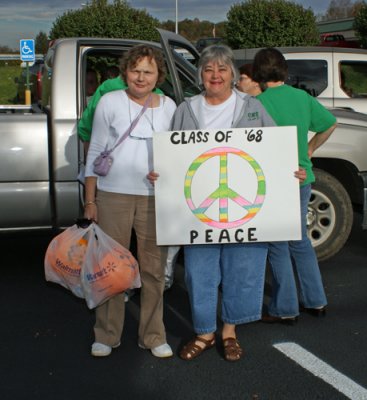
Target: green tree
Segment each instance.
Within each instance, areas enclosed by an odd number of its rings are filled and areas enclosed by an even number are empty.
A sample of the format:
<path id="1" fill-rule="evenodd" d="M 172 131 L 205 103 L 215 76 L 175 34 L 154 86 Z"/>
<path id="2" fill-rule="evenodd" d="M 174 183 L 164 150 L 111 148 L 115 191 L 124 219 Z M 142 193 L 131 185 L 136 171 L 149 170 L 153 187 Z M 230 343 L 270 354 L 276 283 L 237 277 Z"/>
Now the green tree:
<path id="1" fill-rule="evenodd" d="M 48 38 L 46 33 L 42 31 L 40 31 L 37 35 L 35 39 L 35 50 L 37 54 L 46 54 L 46 53 L 48 49 Z"/>
<path id="2" fill-rule="evenodd" d="M 327 20 L 332 20 L 339 19 L 348 18 L 353 16 L 354 5 L 352 0 L 331 0 L 326 13 L 325 18 Z"/>
<path id="3" fill-rule="evenodd" d="M 232 48 L 261 47 L 290 46 L 314 45 L 319 43 L 319 33 L 316 26 L 315 16 L 311 9 L 306 10 L 303 6 L 284 0 L 248 0 L 248 1 L 236 4 L 231 7 L 227 15 L 228 22 L 226 28 L 226 33 L 225 38 L 227 42 Z"/>
<path id="4" fill-rule="evenodd" d="M 123 0 L 114 0 L 113 4 L 108 4 L 108 0 L 93 0 L 81 9 L 68 11 L 56 19 L 50 32 L 50 39 L 55 39 L 65 37 L 97 37 L 126 38 L 144 40 L 158 40 L 158 34 L 154 27 L 160 26 L 158 20 L 152 17 L 144 10 L 138 10 L 130 7 L 127 1 Z"/>
<path id="5" fill-rule="evenodd" d="M 6 54 L 19 53 L 19 49 L 13 49 L 6 45 L 0 45 L 0 54 Z"/>
<path id="6" fill-rule="evenodd" d="M 360 6 L 358 11 L 356 14 L 353 27 L 356 33 L 356 35 L 360 42 L 363 48 L 367 48 L 367 5 L 364 1 Z"/>

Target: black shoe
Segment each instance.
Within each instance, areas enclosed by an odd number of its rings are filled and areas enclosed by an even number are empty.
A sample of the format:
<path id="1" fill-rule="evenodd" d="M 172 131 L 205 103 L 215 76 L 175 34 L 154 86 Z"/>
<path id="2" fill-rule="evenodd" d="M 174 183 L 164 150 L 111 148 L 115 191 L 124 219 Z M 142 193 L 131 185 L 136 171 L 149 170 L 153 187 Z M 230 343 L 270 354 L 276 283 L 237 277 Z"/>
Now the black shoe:
<path id="1" fill-rule="evenodd" d="M 320 308 L 307 308 L 303 306 L 300 306 L 300 311 L 305 312 L 313 316 L 318 317 L 325 317 L 326 315 L 326 306 L 324 306 Z"/>
<path id="2" fill-rule="evenodd" d="M 297 316 L 293 317 L 280 317 L 268 315 L 264 314 L 263 316 L 262 314 L 261 322 L 270 323 L 279 323 L 287 325 L 294 325 L 297 323 L 298 319 L 298 317 Z"/>

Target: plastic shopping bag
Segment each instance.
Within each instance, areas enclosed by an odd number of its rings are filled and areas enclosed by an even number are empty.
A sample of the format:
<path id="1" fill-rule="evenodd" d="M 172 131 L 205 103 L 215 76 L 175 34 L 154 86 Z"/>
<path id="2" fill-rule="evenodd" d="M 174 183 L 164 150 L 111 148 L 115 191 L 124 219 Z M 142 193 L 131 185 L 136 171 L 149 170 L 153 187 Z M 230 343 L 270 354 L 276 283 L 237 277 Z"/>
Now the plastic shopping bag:
<path id="1" fill-rule="evenodd" d="M 109 236 L 96 224 L 92 224 L 94 231 L 94 235 L 89 241 L 85 256 L 85 261 L 81 273 L 81 281 L 85 296 L 85 299 L 89 308 L 93 308 L 109 299 L 109 298 L 130 288 L 139 288 L 141 284 L 138 263 L 129 251 Z"/>
<path id="2" fill-rule="evenodd" d="M 179 250 L 180 250 L 180 246 L 169 246 L 167 252 L 167 256 L 165 268 L 165 290 L 169 289 L 172 286 L 174 278 L 175 267 L 178 256 Z"/>
<path id="3" fill-rule="evenodd" d="M 45 256 L 44 264 L 46 280 L 52 282 L 59 284 L 68 289 L 75 295 L 81 298 L 85 297 L 80 278 L 81 270 L 83 265 L 91 231 L 94 227 L 81 228 L 75 224 L 64 231 L 53 239 L 48 246 Z"/>
<path id="4" fill-rule="evenodd" d="M 87 226 L 82 228 L 76 224 L 68 228 L 52 240 L 47 249 L 44 263 L 46 280 L 61 285 L 78 297 L 84 298 L 89 308 L 94 308 L 113 296 L 130 288 L 137 288 L 141 286 L 138 263 L 129 251 L 102 231 L 96 223 L 91 223 Z"/>

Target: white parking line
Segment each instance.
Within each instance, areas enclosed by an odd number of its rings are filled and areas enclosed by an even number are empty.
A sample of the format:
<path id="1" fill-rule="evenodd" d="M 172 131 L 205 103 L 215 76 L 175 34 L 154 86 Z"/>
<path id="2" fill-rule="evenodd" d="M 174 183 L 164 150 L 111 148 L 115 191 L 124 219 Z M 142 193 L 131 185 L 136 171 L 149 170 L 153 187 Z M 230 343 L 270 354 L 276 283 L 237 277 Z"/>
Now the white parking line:
<path id="1" fill-rule="evenodd" d="M 326 363 L 319 359 L 311 353 L 295 343 L 290 342 L 286 343 L 279 343 L 274 345 L 275 348 L 281 352 L 314 375 L 320 378 L 342 393 L 350 399 L 355 400 L 367 400 L 367 390 L 346 376 L 336 370 Z"/>

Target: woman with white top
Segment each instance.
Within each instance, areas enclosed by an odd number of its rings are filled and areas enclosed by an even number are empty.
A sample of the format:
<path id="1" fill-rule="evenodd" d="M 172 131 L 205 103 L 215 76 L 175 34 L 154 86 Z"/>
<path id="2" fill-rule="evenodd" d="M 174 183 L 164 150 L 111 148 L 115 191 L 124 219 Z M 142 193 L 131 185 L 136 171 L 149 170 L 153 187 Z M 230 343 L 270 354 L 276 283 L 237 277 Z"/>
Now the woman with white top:
<path id="1" fill-rule="evenodd" d="M 147 174 L 152 168 L 152 136 L 154 131 L 167 131 L 176 106 L 171 98 L 151 92 L 164 81 L 166 72 L 164 58 L 159 50 L 147 45 L 139 45 L 129 50 L 122 59 L 120 67 L 122 78 L 129 87 L 125 90 L 117 90 L 106 94 L 100 99 L 94 117 L 92 135 L 86 163 L 85 202 L 85 217 L 96 221 L 105 232 L 125 247 L 129 248 L 132 230 L 136 231 L 139 265 L 142 284 L 140 293 L 141 303 L 138 338 L 138 344 L 141 348 L 150 349 L 155 357 L 172 357 L 172 351 L 166 340 L 165 328 L 163 322 L 163 294 L 165 282 L 164 272 L 167 248 L 156 246 L 154 189 L 147 179 Z M 123 329 L 125 306 L 123 292 L 96 308 L 96 322 L 94 328 L 95 339 L 91 352 L 93 356 L 108 356 L 114 348 L 119 346 Z M 144 105 L 148 106 L 135 127 L 121 144 L 116 147 L 112 154 L 113 163 L 107 176 L 97 176 L 93 171 L 93 163 L 96 158 L 106 147 L 112 148 L 142 110 Z"/>

